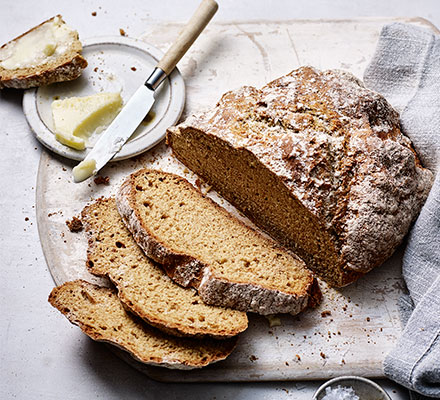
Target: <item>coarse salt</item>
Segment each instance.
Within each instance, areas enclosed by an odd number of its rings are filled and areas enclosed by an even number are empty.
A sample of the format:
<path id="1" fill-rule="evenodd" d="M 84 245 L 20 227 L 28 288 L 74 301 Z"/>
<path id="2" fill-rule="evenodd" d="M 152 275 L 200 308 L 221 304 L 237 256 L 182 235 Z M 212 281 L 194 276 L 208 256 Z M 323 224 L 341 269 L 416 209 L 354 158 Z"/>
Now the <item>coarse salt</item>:
<path id="1" fill-rule="evenodd" d="M 320 400 L 360 400 L 360 399 L 356 394 L 353 388 L 351 387 L 341 387 L 339 384 L 338 386 L 331 388 L 333 387 L 327 387 L 326 389 L 325 396 Z"/>

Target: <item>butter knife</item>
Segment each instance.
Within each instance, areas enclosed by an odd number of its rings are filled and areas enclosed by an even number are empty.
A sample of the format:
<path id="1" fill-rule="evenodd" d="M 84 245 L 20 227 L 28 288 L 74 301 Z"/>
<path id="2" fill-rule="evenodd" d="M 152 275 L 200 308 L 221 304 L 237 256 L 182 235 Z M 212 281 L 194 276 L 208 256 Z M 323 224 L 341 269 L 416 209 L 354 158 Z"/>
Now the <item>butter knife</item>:
<path id="1" fill-rule="evenodd" d="M 101 135 L 93 148 L 83 160 L 73 170 L 73 177 L 75 182 L 80 182 L 94 175 L 110 161 L 119 151 L 148 113 L 155 101 L 155 91 L 164 80 L 172 71 L 177 63 L 181 59 L 215 14 L 219 5 L 213 0 L 203 0 L 174 43 L 159 62 L 145 83 L 139 87 L 110 125 Z"/>

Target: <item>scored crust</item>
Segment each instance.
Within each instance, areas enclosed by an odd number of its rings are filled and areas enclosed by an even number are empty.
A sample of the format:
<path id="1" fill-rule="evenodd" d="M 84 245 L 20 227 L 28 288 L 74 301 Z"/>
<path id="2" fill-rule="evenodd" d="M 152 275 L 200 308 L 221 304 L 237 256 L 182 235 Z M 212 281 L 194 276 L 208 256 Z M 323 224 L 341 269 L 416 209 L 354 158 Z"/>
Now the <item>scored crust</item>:
<path id="1" fill-rule="evenodd" d="M 87 62 L 81 55 L 82 49 L 82 45 L 79 40 L 79 36 L 77 32 L 73 32 L 74 36 L 73 41 L 69 50 L 60 56 L 53 60 L 33 68 L 18 68 L 9 70 L 0 66 L 0 89 L 6 88 L 25 89 L 38 86 L 47 85 L 57 82 L 69 81 L 78 78 L 81 74 L 83 69 L 87 67 Z M 58 18 L 64 23 L 60 14 L 45 21 L 19 36 L 1 46 L 3 48 L 38 28 L 44 24 Z"/>
<path id="2" fill-rule="evenodd" d="M 261 88 L 245 87 L 225 93 L 214 108 L 191 116 L 181 124 L 167 129 L 167 141 L 175 156 L 266 232 L 299 255 L 311 269 L 332 286 L 340 287 L 352 282 L 387 259 L 401 242 L 420 210 L 429 192 L 432 182 L 432 173 L 422 167 L 409 139 L 401 133 L 398 114 L 381 95 L 368 89 L 350 73 L 336 70 L 320 71 L 310 67 L 302 67 L 267 84 Z"/>
<path id="3" fill-rule="evenodd" d="M 163 272 L 161 268 L 146 256 L 133 239 L 131 234 L 125 226 L 116 208 L 114 198 L 100 198 L 90 205 L 85 207 L 81 214 L 88 239 L 88 245 L 86 265 L 90 272 L 99 276 L 106 276 L 114 283 L 118 290 L 118 297 L 125 306 L 148 323 L 172 335 L 197 337 L 210 336 L 217 339 L 225 339 L 236 335 L 244 331 L 248 325 L 246 314 L 235 310 L 231 310 L 205 305 L 195 291 L 191 288 L 183 288 L 176 284 Z M 163 307 L 163 313 L 158 313 L 150 307 L 152 295 L 163 300 L 162 304 L 157 302 L 157 307 Z M 179 307 L 187 312 L 177 320 L 168 314 L 176 312 L 173 307 Z M 109 237 L 120 246 L 108 247 L 111 243 Z M 195 320 L 185 320 L 185 317 L 191 317 Z M 106 258 L 111 253 L 110 260 Z M 103 218 L 108 218 L 108 223 Z"/>
<path id="4" fill-rule="evenodd" d="M 156 171 L 143 169 L 131 174 L 123 183 L 117 192 L 116 201 L 118 209 L 125 223 L 139 245 L 149 257 L 163 265 L 168 275 L 178 283 L 184 286 L 191 286 L 197 289 L 203 301 L 209 304 L 225 306 L 244 311 L 255 312 L 263 315 L 281 313 L 289 313 L 294 315 L 305 309 L 309 305 L 315 305 L 320 301 L 321 295 L 313 274 L 308 274 L 308 281 L 303 292 L 292 294 L 279 291 L 256 284 L 233 282 L 223 278 L 218 278 L 212 272 L 210 266 L 189 255 L 173 251 L 168 245 L 158 238 L 144 222 L 135 204 L 136 184 L 136 178 L 146 172 L 156 173 Z M 249 229 L 244 223 L 233 217 L 217 204 L 209 198 L 200 193 L 202 199 L 222 212 L 226 218 L 232 219 L 237 223 Z M 177 179 L 179 183 L 186 185 L 195 191 L 200 192 L 183 178 L 173 174 L 166 174 Z"/>
<path id="5" fill-rule="evenodd" d="M 68 282 L 52 290 L 48 300 L 52 306 L 58 309 L 72 323 L 79 326 L 83 332 L 96 341 L 109 343 L 127 352 L 136 360 L 149 365 L 178 369 L 189 369 L 200 368 L 224 359 L 229 356 L 235 347 L 237 342 L 236 338 L 218 341 L 211 339 L 203 339 L 195 340 L 170 336 L 144 323 L 138 318 L 125 311 L 113 289 L 101 287 L 82 280 Z M 88 313 L 79 307 L 83 307 L 85 302 L 92 312 Z M 102 307 L 101 301 L 106 301 L 106 308 Z"/>

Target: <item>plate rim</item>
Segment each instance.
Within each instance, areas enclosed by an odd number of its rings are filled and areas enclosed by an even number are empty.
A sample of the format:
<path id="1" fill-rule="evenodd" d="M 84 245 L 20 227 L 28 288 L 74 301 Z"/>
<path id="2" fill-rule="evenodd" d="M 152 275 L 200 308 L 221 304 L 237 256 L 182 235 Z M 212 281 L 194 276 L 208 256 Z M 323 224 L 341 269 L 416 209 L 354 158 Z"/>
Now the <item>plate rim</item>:
<path id="1" fill-rule="evenodd" d="M 163 140 L 166 134 L 166 129 L 176 123 L 180 118 L 184 109 L 186 96 L 184 79 L 176 66 L 171 74 L 167 77 L 170 89 L 169 104 L 161 120 L 146 134 L 126 143 L 110 162 L 122 160 L 136 156 L 150 149 Z M 54 134 L 46 125 L 40 117 L 38 109 L 36 104 L 39 87 L 34 87 L 24 91 L 22 103 L 23 111 L 29 126 L 37 139 L 42 144 L 51 151 L 63 157 L 78 161 L 83 160 L 91 149 L 90 148 L 80 151 L 64 145 L 57 141 Z M 142 40 L 123 36 L 96 36 L 82 40 L 83 50 L 88 47 L 99 45 L 116 45 L 126 47 L 131 47 L 141 51 L 151 57 L 157 62 L 160 60 L 164 53 L 159 49 L 151 44 Z"/>

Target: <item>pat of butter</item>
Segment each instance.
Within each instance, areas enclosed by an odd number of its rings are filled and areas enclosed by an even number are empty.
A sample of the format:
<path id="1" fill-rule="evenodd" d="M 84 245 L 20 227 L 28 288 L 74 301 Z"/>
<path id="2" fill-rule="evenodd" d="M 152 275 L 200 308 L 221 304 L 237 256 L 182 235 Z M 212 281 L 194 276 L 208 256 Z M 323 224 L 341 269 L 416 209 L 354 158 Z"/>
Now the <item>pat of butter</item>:
<path id="1" fill-rule="evenodd" d="M 6 69 L 29 68 L 34 68 L 45 63 L 49 62 L 67 52 L 73 42 L 77 36 L 76 32 L 64 23 L 59 16 L 45 23 L 24 35 L 18 39 L 8 44 L 0 50 L 0 66 Z"/>
<path id="2" fill-rule="evenodd" d="M 75 167 L 74 167 L 72 172 L 73 174 L 74 181 L 77 183 L 82 181 L 88 178 L 94 174 L 96 167 L 96 162 L 93 158 L 89 160 L 85 160 L 81 162 Z"/>
<path id="3" fill-rule="evenodd" d="M 56 139 L 63 144 L 78 150 L 82 150 L 86 147 L 88 139 L 95 133 L 102 132 L 113 120 L 119 112 L 122 106 L 122 98 L 120 93 L 109 93 L 105 92 L 83 97 L 73 97 L 60 100 L 56 100 L 51 104 Z"/>

